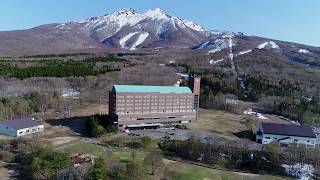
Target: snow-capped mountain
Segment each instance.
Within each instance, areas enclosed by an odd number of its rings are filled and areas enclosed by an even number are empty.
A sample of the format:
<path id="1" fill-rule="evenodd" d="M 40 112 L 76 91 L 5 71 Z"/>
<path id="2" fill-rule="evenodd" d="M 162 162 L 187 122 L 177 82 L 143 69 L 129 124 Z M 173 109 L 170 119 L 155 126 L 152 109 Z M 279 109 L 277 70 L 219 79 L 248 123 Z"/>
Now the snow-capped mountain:
<path id="1" fill-rule="evenodd" d="M 114 13 L 91 18 L 84 21 L 69 23 L 55 26 L 57 29 L 63 31 L 67 29 L 72 29 L 75 27 L 81 27 L 81 31 L 86 33 L 94 39 L 108 46 L 122 48 L 132 50 L 143 47 L 151 47 L 166 46 L 172 48 L 187 48 L 196 44 L 200 43 L 210 35 L 210 31 L 209 31 L 197 24 L 189 20 L 183 20 L 168 14 L 163 10 L 159 8 L 153 10 L 149 10 L 144 13 L 139 13 L 134 10 L 135 9 L 127 8 Z"/>
<path id="2" fill-rule="evenodd" d="M 0 32 L 0 54 L 21 53 L 48 53 L 78 51 L 137 51 L 144 50 L 152 52 L 156 50 L 183 50 L 203 52 L 208 56 L 213 56 L 228 51 L 230 39 L 232 43 L 233 49 L 235 55 L 244 57 L 249 55 L 257 50 L 284 55 L 293 60 L 301 62 L 307 58 L 309 62 L 320 56 L 320 52 L 319 48 L 253 36 L 248 36 L 241 33 L 236 33 L 224 31 L 217 31 L 209 30 L 192 21 L 178 18 L 167 13 L 163 10 L 159 8 L 140 13 L 130 8 L 126 8 L 113 13 L 90 18 L 82 21 L 57 24 L 48 24 L 25 30 L 11 31 L 4 31 Z M 226 58 L 223 56 L 215 58 L 221 59 Z"/>

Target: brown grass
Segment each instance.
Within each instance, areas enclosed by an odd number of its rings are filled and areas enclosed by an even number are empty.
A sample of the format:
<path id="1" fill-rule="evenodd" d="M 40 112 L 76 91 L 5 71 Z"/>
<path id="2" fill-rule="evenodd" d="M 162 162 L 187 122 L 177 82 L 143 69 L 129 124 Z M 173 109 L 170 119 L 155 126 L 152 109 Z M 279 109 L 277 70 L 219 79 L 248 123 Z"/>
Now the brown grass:
<path id="1" fill-rule="evenodd" d="M 190 124 L 188 126 L 189 129 L 199 131 L 206 131 L 214 133 L 222 134 L 231 136 L 235 136 L 232 134 L 238 132 L 242 131 L 247 130 L 247 129 L 244 123 L 245 121 L 245 116 L 217 110 L 212 110 L 200 109 L 200 113 L 197 121 Z"/>
<path id="2" fill-rule="evenodd" d="M 288 124 L 288 122 L 276 117 L 272 115 L 266 115 L 266 117 L 270 119 L 268 119 L 262 120 L 255 117 L 246 115 L 230 113 L 225 111 L 215 110 L 200 109 L 200 113 L 197 121 L 187 125 L 188 128 L 192 130 L 199 131 L 206 131 L 225 135 L 235 137 L 233 133 L 237 133 L 243 131 L 250 130 L 246 124 L 246 119 L 250 119 L 254 120 L 251 122 L 266 122 L 273 123 Z"/>

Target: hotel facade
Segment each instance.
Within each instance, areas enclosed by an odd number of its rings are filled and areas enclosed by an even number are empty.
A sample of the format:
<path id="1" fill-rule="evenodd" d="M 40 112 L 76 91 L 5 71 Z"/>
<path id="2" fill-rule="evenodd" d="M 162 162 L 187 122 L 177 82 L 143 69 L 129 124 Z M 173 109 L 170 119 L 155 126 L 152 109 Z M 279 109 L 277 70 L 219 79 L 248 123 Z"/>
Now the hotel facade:
<path id="1" fill-rule="evenodd" d="M 194 77 L 190 77 L 189 83 L 189 87 L 161 86 L 147 86 L 125 85 L 114 85 L 114 86 L 109 94 L 109 115 L 113 121 L 118 123 L 119 127 L 126 128 L 153 128 L 173 126 L 179 124 L 188 123 L 197 120 L 199 104 L 200 88 L 200 78 Z"/>

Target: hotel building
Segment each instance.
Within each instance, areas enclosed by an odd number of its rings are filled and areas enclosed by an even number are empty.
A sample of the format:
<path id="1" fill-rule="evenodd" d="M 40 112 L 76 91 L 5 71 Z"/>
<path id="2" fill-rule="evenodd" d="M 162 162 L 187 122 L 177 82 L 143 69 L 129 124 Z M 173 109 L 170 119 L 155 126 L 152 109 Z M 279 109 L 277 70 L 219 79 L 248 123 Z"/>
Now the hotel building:
<path id="1" fill-rule="evenodd" d="M 126 128 L 153 128 L 173 126 L 177 124 L 186 123 L 197 120 L 199 104 L 200 86 L 200 78 L 194 77 L 190 77 L 189 82 L 189 87 L 161 86 L 148 86 L 126 85 L 114 85 L 111 92 L 109 94 L 109 115 L 112 119 L 114 121 L 118 123 L 119 127 Z"/>

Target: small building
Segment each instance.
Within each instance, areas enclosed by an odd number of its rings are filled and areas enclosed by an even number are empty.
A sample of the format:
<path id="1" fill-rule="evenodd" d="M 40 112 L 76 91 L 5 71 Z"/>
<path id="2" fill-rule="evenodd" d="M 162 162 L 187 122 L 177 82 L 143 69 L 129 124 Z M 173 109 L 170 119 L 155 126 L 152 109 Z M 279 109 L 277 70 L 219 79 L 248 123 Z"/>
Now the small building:
<path id="1" fill-rule="evenodd" d="M 256 133 L 256 141 L 259 143 L 265 144 L 269 144 L 273 142 L 278 142 L 283 145 L 294 144 L 303 144 L 307 146 L 308 147 L 314 147 L 316 144 L 316 136 L 314 132 L 310 126 L 304 125 L 281 124 L 267 123 L 261 123 Z"/>
<path id="2" fill-rule="evenodd" d="M 190 76 L 189 87 L 161 86 L 148 86 L 126 85 L 115 85 L 109 95 L 109 115 L 113 121 L 118 123 L 119 127 L 132 129 L 145 128 L 151 128 L 168 127 L 183 123 L 188 123 L 197 119 L 199 103 L 200 89 L 200 78 Z"/>
<path id="3" fill-rule="evenodd" d="M 44 126 L 41 122 L 37 121 L 32 118 L 22 118 L 24 119 L 19 119 L 11 120 L 0 122 L 0 134 L 5 135 L 11 136 L 13 137 L 17 137 L 21 136 L 28 135 L 40 132 L 44 130 Z"/>

